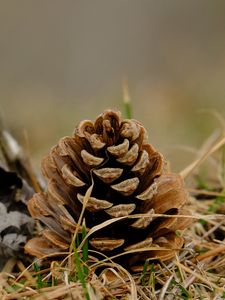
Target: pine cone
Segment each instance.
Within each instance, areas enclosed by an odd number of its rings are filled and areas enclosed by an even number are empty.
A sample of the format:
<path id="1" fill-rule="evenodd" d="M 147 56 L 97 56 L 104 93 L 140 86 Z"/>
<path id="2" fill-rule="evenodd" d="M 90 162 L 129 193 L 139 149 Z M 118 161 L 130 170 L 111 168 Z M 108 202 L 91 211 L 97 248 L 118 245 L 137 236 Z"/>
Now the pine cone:
<path id="1" fill-rule="evenodd" d="M 47 192 L 35 194 L 28 204 L 28 208 L 32 216 L 49 227 L 41 232 L 41 236 L 31 239 L 26 245 L 25 250 L 32 255 L 39 257 L 68 250 L 74 232 L 80 215 L 85 194 L 88 188 L 94 182 L 92 193 L 86 205 L 84 216 L 88 229 L 112 218 L 125 217 L 121 220 L 103 228 L 90 236 L 89 243 L 92 248 L 108 255 L 131 250 L 138 250 L 135 254 L 127 256 L 126 263 L 133 265 L 150 257 L 165 260 L 172 258 L 177 250 L 183 246 L 183 238 L 176 235 L 176 230 L 183 230 L 188 223 L 187 218 L 179 218 L 179 214 L 187 213 L 183 208 L 187 198 L 181 177 L 175 174 L 168 174 L 163 171 L 163 157 L 147 141 L 146 132 L 143 126 L 136 120 L 122 120 L 119 112 L 107 110 L 97 118 L 94 122 L 86 120 L 81 122 L 77 127 L 73 136 L 62 138 L 59 142 L 42 161 L 42 171 L 48 182 Z M 139 253 L 140 249 L 154 247 L 155 250 L 151 250 Z M 147 214 L 138 218 L 129 218 L 136 214 Z M 153 214 L 160 214 L 171 215 L 171 217 L 156 216 Z M 159 249 L 164 246 L 164 250 Z"/>

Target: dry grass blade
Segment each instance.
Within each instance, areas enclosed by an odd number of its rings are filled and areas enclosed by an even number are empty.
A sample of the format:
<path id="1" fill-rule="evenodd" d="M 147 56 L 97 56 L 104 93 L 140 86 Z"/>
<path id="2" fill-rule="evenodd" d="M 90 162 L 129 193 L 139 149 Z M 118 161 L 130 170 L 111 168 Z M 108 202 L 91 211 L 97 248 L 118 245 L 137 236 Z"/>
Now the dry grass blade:
<path id="1" fill-rule="evenodd" d="M 70 247 L 70 251 L 68 252 L 72 253 L 74 248 L 74 244 L 80 227 L 82 223 L 83 217 L 85 210 L 85 208 L 91 195 L 94 183 L 93 181 L 92 184 L 88 189 L 86 193 L 84 198 L 82 210 L 79 218 L 75 232 L 72 239 Z M 81 247 L 80 245 L 79 250 Z M 83 247 L 83 244 L 82 245 Z"/>
<path id="2" fill-rule="evenodd" d="M 220 246 L 215 249 L 213 249 L 211 250 L 206 252 L 206 253 L 198 255 L 196 258 L 198 261 L 201 261 L 211 257 L 215 257 L 216 256 L 220 253 L 221 253 L 225 252 L 225 245 L 221 246 Z"/>
<path id="3" fill-rule="evenodd" d="M 170 284 L 172 279 L 173 279 L 173 275 L 171 275 L 168 279 L 163 287 L 159 296 L 159 300 L 161 300 L 165 299 L 165 295 L 168 288 Z"/>
<path id="4" fill-rule="evenodd" d="M 3 273 L 8 273 L 12 272 L 13 269 L 16 263 L 16 258 L 11 258 L 9 259 L 8 259 L 1 271 Z"/>
<path id="5" fill-rule="evenodd" d="M 189 175 L 202 163 L 211 155 L 219 149 L 225 144 L 225 137 L 223 136 L 218 142 L 205 153 L 200 157 L 194 161 L 188 166 L 183 170 L 180 173 L 180 175 L 184 178 L 185 178 Z"/>
<path id="6" fill-rule="evenodd" d="M 225 199 L 225 195 L 222 191 L 222 193 L 211 191 L 199 189 L 189 188 L 187 190 L 192 194 L 197 195 L 201 194 L 202 195 L 209 196 L 220 197 L 224 197 Z"/>
<path id="7" fill-rule="evenodd" d="M 225 133 L 225 120 L 223 116 L 216 110 L 212 109 L 203 109 L 199 110 L 199 113 L 204 113 L 208 114 L 212 116 L 217 120 L 220 125 L 223 132 Z"/>
<path id="8" fill-rule="evenodd" d="M 223 293 L 225 290 L 224 288 L 218 287 L 218 285 L 217 285 L 211 281 L 206 279 L 205 277 L 201 275 L 194 271 L 193 271 L 189 268 L 180 263 L 177 262 L 176 264 L 181 268 L 188 273 L 192 274 L 194 276 L 202 282 L 206 284 L 208 286 L 214 289 L 218 292 Z"/>
<path id="9" fill-rule="evenodd" d="M 116 222 L 118 222 L 125 219 L 132 219 L 147 218 L 150 216 L 154 217 L 173 218 L 180 218 L 199 219 L 203 217 L 199 215 L 193 216 L 195 215 L 177 215 L 157 214 L 152 214 L 145 213 L 147 214 L 138 214 L 130 215 L 122 217 L 115 218 L 102 222 L 102 223 L 91 228 L 84 239 L 82 241 L 78 248 L 79 251 L 83 246 L 86 240 L 94 233 Z M 217 214 L 218 215 L 214 215 L 208 216 L 206 217 L 212 219 L 214 218 L 218 218 L 221 216 Z"/>

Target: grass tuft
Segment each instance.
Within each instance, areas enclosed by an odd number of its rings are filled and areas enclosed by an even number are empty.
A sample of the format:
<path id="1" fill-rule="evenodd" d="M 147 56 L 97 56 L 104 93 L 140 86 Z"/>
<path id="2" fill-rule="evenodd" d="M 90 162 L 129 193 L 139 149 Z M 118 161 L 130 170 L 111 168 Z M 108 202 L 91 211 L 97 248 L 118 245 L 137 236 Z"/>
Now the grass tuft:
<path id="1" fill-rule="evenodd" d="M 85 297 L 86 300 L 90 300 L 90 298 L 87 287 L 86 280 L 87 280 L 82 261 L 75 245 L 74 246 L 74 254 L 76 270 L 77 272 L 77 276 L 81 284 L 82 284 L 83 290 Z"/>
<path id="2" fill-rule="evenodd" d="M 44 285 L 41 274 L 40 273 L 40 268 L 37 262 L 34 262 L 33 268 L 34 266 L 34 270 L 36 273 L 36 280 L 37 288 L 39 289 L 43 288 Z"/>

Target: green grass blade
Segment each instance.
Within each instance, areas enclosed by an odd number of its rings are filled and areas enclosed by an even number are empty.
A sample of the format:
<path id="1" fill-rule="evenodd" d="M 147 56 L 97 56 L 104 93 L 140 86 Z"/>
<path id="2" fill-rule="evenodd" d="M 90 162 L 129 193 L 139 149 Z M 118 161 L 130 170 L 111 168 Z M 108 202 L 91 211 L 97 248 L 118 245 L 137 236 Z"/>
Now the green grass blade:
<path id="1" fill-rule="evenodd" d="M 82 248 L 83 260 L 84 263 L 83 270 L 86 277 L 88 274 L 88 268 L 86 264 L 87 264 L 88 258 L 88 239 L 86 239 L 84 243 Z M 85 222 L 85 218 L 82 225 L 82 240 L 84 240 L 87 234 L 86 226 Z"/>
<path id="2" fill-rule="evenodd" d="M 146 259 L 144 264 L 142 273 L 141 278 L 141 282 L 142 286 L 145 286 L 146 285 L 145 278 L 147 274 L 147 268 L 149 264 L 149 261 L 147 260 Z"/>
<path id="3" fill-rule="evenodd" d="M 123 101 L 125 113 L 126 118 L 131 119 L 132 117 L 132 109 L 130 97 L 129 93 L 128 84 L 127 80 L 124 80 L 123 83 Z"/>
<path id="4" fill-rule="evenodd" d="M 76 246 L 74 244 L 74 252 L 75 262 L 77 273 L 78 278 L 81 283 L 81 285 L 82 285 L 85 297 L 86 300 L 90 300 L 90 298 L 87 288 L 86 281 L 85 277 L 86 278 L 84 271 L 81 264 L 81 260 L 79 254 L 78 254 Z"/>
<path id="5" fill-rule="evenodd" d="M 149 286 L 150 286 L 153 293 L 155 293 L 155 271 L 154 264 L 151 264 L 150 267 L 150 271 Z"/>
<path id="6" fill-rule="evenodd" d="M 214 201 L 208 208 L 208 213 L 216 213 L 220 207 L 220 206 L 224 204 L 225 200 L 224 196 L 218 196 Z M 225 193 L 225 189 L 222 189 L 224 190 L 220 193 L 224 195 Z"/>
<path id="7" fill-rule="evenodd" d="M 37 288 L 39 289 L 43 287 L 44 285 L 44 283 L 43 283 L 41 274 L 37 274 L 36 282 L 37 284 Z M 40 272 L 40 268 L 38 264 L 35 262 L 34 265 L 34 269 L 36 273 Z"/>

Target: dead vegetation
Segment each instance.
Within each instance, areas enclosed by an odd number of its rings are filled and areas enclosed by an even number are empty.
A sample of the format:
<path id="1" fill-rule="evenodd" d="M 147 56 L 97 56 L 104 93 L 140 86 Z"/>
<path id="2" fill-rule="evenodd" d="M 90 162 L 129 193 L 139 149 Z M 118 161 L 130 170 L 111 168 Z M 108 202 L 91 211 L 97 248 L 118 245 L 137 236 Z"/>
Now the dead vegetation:
<path id="1" fill-rule="evenodd" d="M 225 299 L 225 293 L 225 193 L 225 137 L 223 131 L 218 135 L 213 134 L 198 152 L 197 158 L 186 168 L 180 172 L 185 181 L 190 195 L 187 206 L 192 215 L 193 223 L 183 232 L 176 231 L 177 237 L 181 234 L 185 241 L 183 248 L 172 261 L 164 262 L 157 260 L 147 260 L 142 268 L 129 271 L 114 262 L 114 257 L 106 257 L 95 251 L 88 249 L 88 234 L 83 225 L 82 241 L 76 241 L 67 254 L 66 259 L 53 261 L 50 266 L 45 267 L 45 259 L 37 260 L 26 268 L 22 261 L 12 258 L 7 261 L 0 275 L 0 298 L 4 300 L 15 299 L 84 299 L 88 300 L 101 299 L 160 299 Z M 168 215 L 161 214 L 165 219 Z M 182 217 L 191 217 L 179 215 Z"/>

